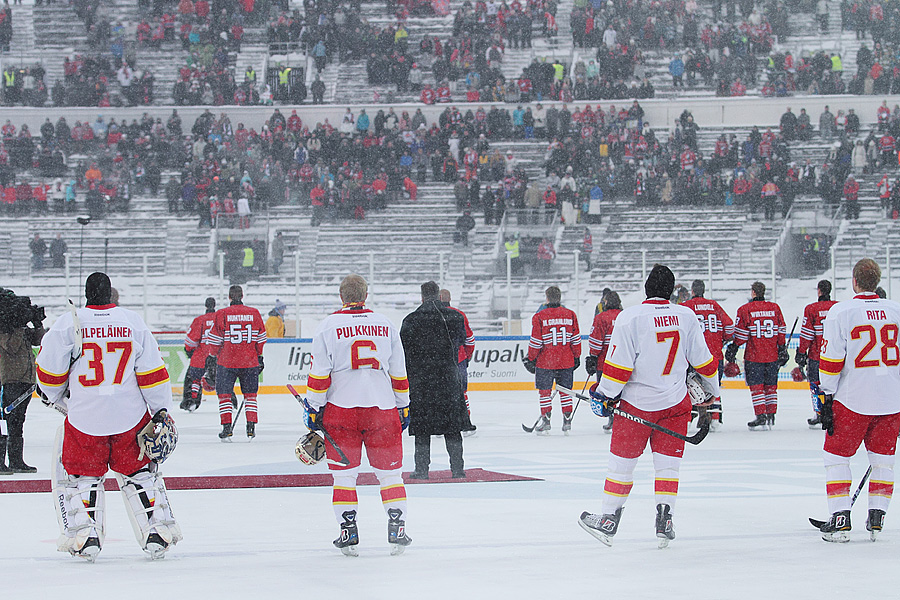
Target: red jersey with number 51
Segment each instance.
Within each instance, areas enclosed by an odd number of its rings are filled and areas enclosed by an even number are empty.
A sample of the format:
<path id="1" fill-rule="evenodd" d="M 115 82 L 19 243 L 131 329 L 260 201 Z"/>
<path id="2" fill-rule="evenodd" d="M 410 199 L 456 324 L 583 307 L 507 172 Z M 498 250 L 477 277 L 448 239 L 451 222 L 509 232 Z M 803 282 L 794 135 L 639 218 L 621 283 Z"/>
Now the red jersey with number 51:
<path id="1" fill-rule="evenodd" d="M 766 363 L 773 362 L 778 359 L 778 346 L 785 344 L 786 327 L 780 307 L 776 303 L 763 300 L 752 300 L 738 309 L 734 330 L 734 340 L 739 346 L 746 343 L 744 359 L 751 362 Z"/>
<path id="2" fill-rule="evenodd" d="M 574 357 L 580 357 L 581 349 L 581 339 L 576 314 L 571 310 L 561 306 L 551 306 L 536 313 L 532 319 L 532 334 L 529 342 L 528 359 L 537 362 L 537 368 L 546 369 L 569 369 L 574 367 Z"/>
<path id="3" fill-rule="evenodd" d="M 229 368 L 246 368 L 258 366 L 258 356 L 262 354 L 264 345 L 267 340 L 265 325 L 258 310 L 242 304 L 234 304 L 216 312 L 213 326 L 208 335 L 210 346 L 210 355 L 217 355 L 217 364 Z"/>

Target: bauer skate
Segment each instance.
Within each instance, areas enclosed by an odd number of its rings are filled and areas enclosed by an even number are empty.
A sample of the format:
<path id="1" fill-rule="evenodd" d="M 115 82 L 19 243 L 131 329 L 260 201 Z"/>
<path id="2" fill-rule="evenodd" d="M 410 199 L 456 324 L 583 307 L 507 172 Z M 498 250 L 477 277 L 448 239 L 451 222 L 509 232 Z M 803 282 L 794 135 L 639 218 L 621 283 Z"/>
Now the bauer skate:
<path id="1" fill-rule="evenodd" d="M 878 509 L 869 509 L 866 524 L 866 528 L 870 533 L 870 540 L 874 542 L 881 531 L 883 527 L 883 523 L 885 515 L 885 511 Z"/>
<path id="2" fill-rule="evenodd" d="M 834 513 L 829 521 L 820 528 L 823 540 L 828 542 L 845 543 L 849 541 L 849 532 L 851 529 L 850 510 L 839 511 Z"/>
<path id="3" fill-rule="evenodd" d="M 656 533 L 658 540 L 658 546 L 660 549 L 667 548 L 671 540 L 675 539 L 675 533 L 673 527 L 671 509 L 669 505 L 665 504 L 657 504 L 656 529 Z"/>
<path id="4" fill-rule="evenodd" d="M 624 507 L 620 507 L 612 514 L 597 515 L 584 511 L 579 518 L 579 526 L 602 543 L 607 546 L 612 546 L 612 537 L 616 534 L 618 526 Z"/>
<path id="5" fill-rule="evenodd" d="M 356 510 L 342 512 L 342 517 L 344 520 L 341 524 L 340 537 L 333 541 L 334 546 L 340 549 L 345 556 L 358 556 L 358 543 L 359 545 L 358 530 L 356 520 Z"/>
<path id="6" fill-rule="evenodd" d="M 405 521 L 401 519 L 402 513 L 399 509 L 389 509 L 388 512 L 389 519 L 388 524 L 388 542 L 391 548 L 391 555 L 400 555 L 405 551 L 405 547 L 412 543 L 412 539 L 406 535 L 405 528 Z"/>

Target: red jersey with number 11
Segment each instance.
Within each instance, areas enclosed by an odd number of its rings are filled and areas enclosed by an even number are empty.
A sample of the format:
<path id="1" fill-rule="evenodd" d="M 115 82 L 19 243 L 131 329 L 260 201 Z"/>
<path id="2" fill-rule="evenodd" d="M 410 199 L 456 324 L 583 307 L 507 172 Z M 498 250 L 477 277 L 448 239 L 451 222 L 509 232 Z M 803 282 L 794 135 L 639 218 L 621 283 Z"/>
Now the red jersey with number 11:
<path id="1" fill-rule="evenodd" d="M 234 304 L 216 312 L 214 325 L 209 333 L 210 354 L 217 356 L 217 364 L 229 368 L 246 368 L 258 366 L 258 356 L 262 354 L 264 345 L 267 340 L 265 325 L 258 310 L 241 304 Z"/>
<path id="2" fill-rule="evenodd" d="M 780 307 L 776 303 L 763 300 L 752 300 L 738 309 L 734 330 L 734 340 L 738 345 L 747 344 L 744 356 L 745 360 L 752 362 L 764 363 L 773 362 L 778 359 L 778 346 L 785 344 L 785 338 L 786 328 Z"/>
<path id="3" fill-rule="evenodd" d="M 536 313 L 532 319 L 532 332 L 529 344 L 528 356 L 529 360 L 536 361 L 538 368 L 547 369 L 565 369 L 574 368 L 574 357 L 580 357 L 581 349 L 581 339 L 576 315 L 571 309 L 556 305 L 544 309 Z"/>

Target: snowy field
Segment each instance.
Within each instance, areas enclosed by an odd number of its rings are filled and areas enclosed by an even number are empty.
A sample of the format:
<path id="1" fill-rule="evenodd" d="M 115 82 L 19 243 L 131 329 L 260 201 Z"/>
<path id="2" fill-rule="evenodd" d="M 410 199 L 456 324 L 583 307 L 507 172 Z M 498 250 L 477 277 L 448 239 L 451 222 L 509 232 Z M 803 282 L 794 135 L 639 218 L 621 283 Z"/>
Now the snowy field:
<path id="1" fill-rule="evenodd" d="M 466 467 L 540 478 L 533 482 L 408 485 L 409 506 L 408 531 L 415 543 L 400 557 L 391 557 L 386 543 L 386 523 L 377 486 L 360 486 L 360 558 L 343 557 L 330 543 L 338 531 L 332 512 L 330 487 L 169 492 L 185 538 L 163 561 L 151 562 L 136 545 L 118 492 L 107 493 L 107 541 L 94 565 L 55 551 L 57 528 L 49 494 L 0 494 L 3 541 L 0 559 L 4 593 L 11 598 L 77 597 L 84 598 L 311 598 L 320 597 L 395 598 L 410 595 L 431 598 L 578 598 L 612 597 L 677 599 L 891 597 L 900 589 L 900 521 L 889 518 L 878 543 L 870 543 L 865 529 L 865 493 L 853 511 L 854 530 L 849 545 L 826 544 L 808 523 L 807 517 L 827 518 L 821 457 L 823 432 L 809 430 L 805 421 L 811 412 L 808 392 L 783 390 L 775 431 L 750 433 L 745 424 L 752 416 L 747 390 L 725 390 L 725 427 L 686 452 L 674 520 L 677 538 L 667 550 L 657 550 L 654 527 L 653 471 L 648 453 L 642 457 L 614 546 L 608 549 L 579 528 L 576 521 L 582 510 L 599 511 L 610 438 L 586 405 L 579 407 L 571 437 L 562 436 L 557 405 L 550 437 L 524 434 L 519 423 L 533 424 L 539 408 L 535 392 L 487 392 L 470 394 L 478 435 L 464 440 Z M 233 444 L 218 442 L 218 414 L 209 400 L 193 415 L 176 410 L 180 436 L 178 449 L 162 470 L 170 476 L 325 472 L 325 466 L 305 467 L 293 456 L 293 444 L 304 431 L 296 401 L 285 396 L 261 398 L 258 437 L 248 444 L 241 418 Z M 51 444 L 60 417 L 39 405 L 31 406 L 26 427 L 26 460 L 40 468 L 34 478 L 47 479 Z M 432 442 L 432 470 L 449 468 L 441 439 Z M 854 489 L 865 468 L 864 454 L 854 458 Z M 405 470 L 412 470 L 412 440 L 405 437 Z"/>

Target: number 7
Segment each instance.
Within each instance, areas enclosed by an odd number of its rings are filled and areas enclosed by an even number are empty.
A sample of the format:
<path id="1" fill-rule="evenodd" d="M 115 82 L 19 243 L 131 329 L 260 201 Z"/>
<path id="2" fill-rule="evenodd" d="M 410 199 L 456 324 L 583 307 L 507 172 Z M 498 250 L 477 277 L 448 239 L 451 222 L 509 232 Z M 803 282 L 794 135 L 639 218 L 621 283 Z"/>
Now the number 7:
<path id="1" fill-rule="evenodd" d="M 662 375 L 669 375 L 672 371 L 680 340 L 680 334 L 678 330 L 669 331 L 657 332 L 656 336 L 658 343 L 662 343 L 667 340 L 671 340 L 666 363 Z"/>

